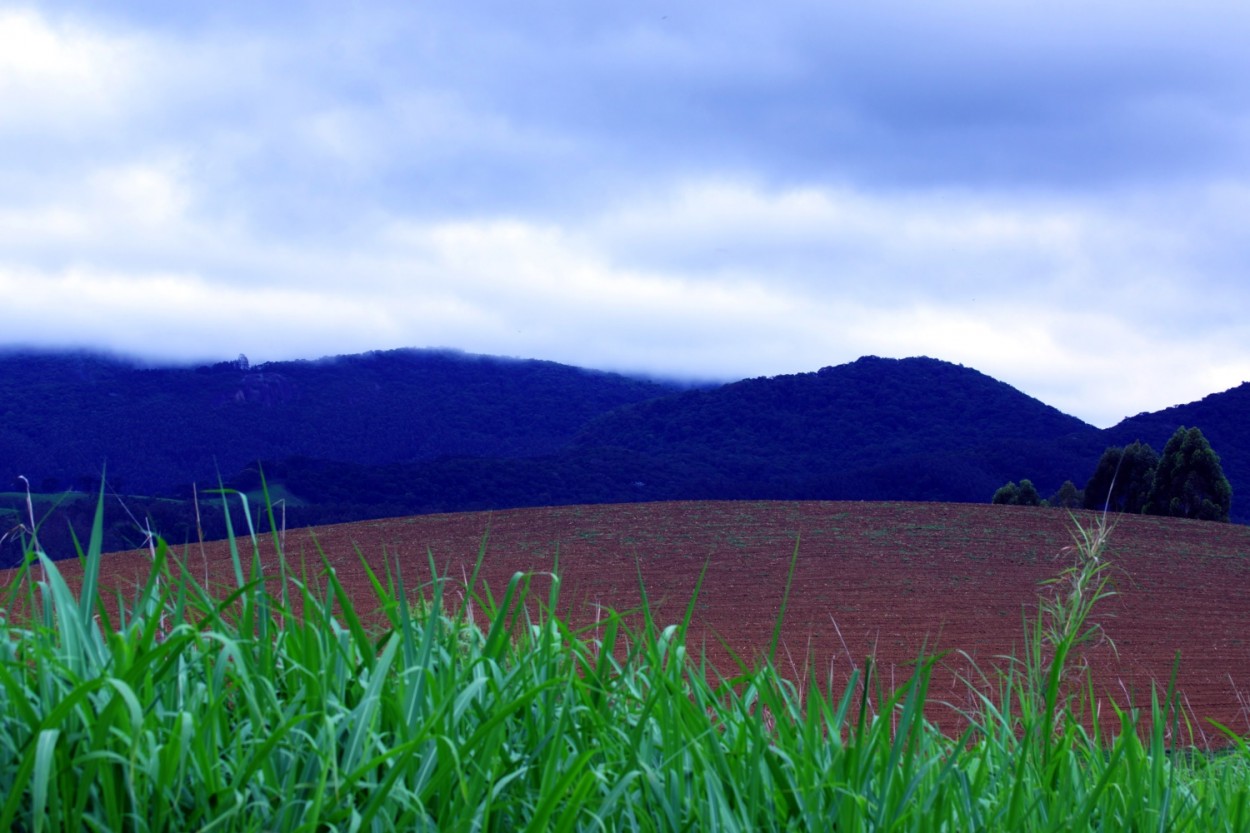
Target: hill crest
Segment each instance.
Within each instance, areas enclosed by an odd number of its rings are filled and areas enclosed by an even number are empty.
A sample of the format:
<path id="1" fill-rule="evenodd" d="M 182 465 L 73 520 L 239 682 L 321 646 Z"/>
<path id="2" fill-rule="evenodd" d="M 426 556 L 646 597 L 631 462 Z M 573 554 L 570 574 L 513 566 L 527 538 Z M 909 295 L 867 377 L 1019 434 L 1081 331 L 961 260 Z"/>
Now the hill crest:
<path id="1" fill-rule="evenodd" d="M 141 366 L 93 354 L 0 354 L 0 487 L 24 474 L 37 492 L 94 491 L 105 462 L 111 487 L 120 493 L 190 497 L 193 483 L 258 490 L 260 462 L 271 486 L 285 495 L 292 526 L 407 514 L 548 505 L 696 499 L 853 499 L 985 502 L 1007 480 L 1031 479 L 1044 496 L 1068 480 L 1083 486 L 1106 446 L 1144 438 L 1159 448 L 1179 423 L 1201 426 L 1219 454 L 1236 495 L 1250 487 L 1250 384 L 1155 414 L 1141 414 L 1103 432 L 979 371 L 930 357 L 896 359 L 871 356 L 816 371 L 703 386 L 643 379 L 532 360 L 470 355 L 440 350 L 400 350 L 251 366 L 243 359 L 195 368 Z M 193 511 L 150 500 L 135 509 L 177 540 L 190 535 L 199 519 Z M 1233 520 L 1250 519 L 1235 496 Z M 122 518 L 117 534 L 138 529 Z"/>

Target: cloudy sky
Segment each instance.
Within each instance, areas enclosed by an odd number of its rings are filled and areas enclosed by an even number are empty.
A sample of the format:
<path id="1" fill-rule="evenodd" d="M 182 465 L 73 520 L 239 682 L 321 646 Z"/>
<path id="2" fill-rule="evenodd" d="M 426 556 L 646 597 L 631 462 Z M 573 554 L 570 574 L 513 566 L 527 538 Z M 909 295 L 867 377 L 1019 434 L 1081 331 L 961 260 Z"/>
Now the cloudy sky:
<path id="1" fill-rule="evenodd" d="M 0 345 L 87 346 L 153 359 L 270 361 L 410 346 L 435 346 L 668 376 L 727 379 L 815 370 L 866 355 L 927 355 L 969 365 L 1099 426 L 1250 381 L 1250 4 L 1212 0 L 1028 0 L 546 2 L 0 2 Z"/>

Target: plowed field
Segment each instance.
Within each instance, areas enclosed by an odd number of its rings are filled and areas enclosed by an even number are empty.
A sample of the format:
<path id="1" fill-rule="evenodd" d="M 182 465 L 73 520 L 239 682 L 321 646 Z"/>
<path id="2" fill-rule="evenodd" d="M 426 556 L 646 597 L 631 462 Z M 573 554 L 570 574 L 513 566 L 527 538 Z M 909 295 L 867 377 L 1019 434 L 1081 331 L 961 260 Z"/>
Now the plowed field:
<path id="1" fill-rule="evenodd" d="M 704 646 L 717 667 L 732 671 L 726 648 L 749 660 L 766 649 L 782 599 L 791 555 L 799 547 L 791 597 L 784 619 L 781 666 L 790 676 L 830 675 L 839 691 L 851 669 L 873 654 L 884 675 L 902 679 L 910 662 L 925 648 L 966 652 L 985 671 L 1021 648 L 1024 613 L 1035 611 L 1040 582 L 1071 564 L 1072 522 L 1063 511 L 982 505 L 826 502 L 679 502 L 550 508 L 403 518 L 288 532 L 288 555 L 315 560 L 314 535 L 347 586 L 367 604 L 373 597 L 356 555 L 358 550 L 381 572 L 384 557 L 400 564 L 408 587 L 429 579 L 428 550 L 442 574 L 459 580 L 470 571 L 486 535 L 482 578 L 497 596 L 515 571 L 549 573 L 559 558 L 562 608 L 575 622 L 593 622 L 598 604 L 624 611 L 638 606 L 640 575 L 660 624 L 679 621 L 704 565 L 707 575 L 695 609 L 690 646 Z M 1144 517 L 1117 518 L 1107 558 L 1113 564 L 1116 595 L 1094 614 L 1119 652 L 1104 644 L 1087 652 L 1099 696 L 1148 706 L 1151 681 L 1166 683 L 1177 651 L 1181 656 L 1180 686 L 1193 717 L 1216 719 L 1243 734 L 1250 734 L 1250 527 Z M 232 580 L 228 551 L 222 544 L 184 551 L 194 570 L 224 583 Z M 144 558 L 119 553 L 105 557 L 106 584 L 131 582 Z M 949 669 L 935 677 L 934 696 L 963 704 L 968 697 Z M 948 657 L 949 667 L 964 672 L 969 662 L 956 652 Z M 549 580 L 538 575 L 533 586 L 545 599 Z M 938 709 L 933 719 L 958 721 Z"/>

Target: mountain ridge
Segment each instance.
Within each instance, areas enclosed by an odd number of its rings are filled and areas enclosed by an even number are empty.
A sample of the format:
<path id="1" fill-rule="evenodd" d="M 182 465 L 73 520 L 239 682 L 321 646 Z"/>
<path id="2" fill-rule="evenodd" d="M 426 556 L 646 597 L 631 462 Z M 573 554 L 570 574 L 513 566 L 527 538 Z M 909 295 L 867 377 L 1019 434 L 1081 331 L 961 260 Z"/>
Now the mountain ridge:
<path id="1" fill-rule="evenodd" d="M 121 493 L 190 497 L 193 483 L 255 491 L 265 479 L 290 499 L 290 523 L 299 525 L 393 515 L 563 504 L 698 499 L 849 499 L 984 502 L 1006 481 L 1030 478 L 1045 496 L 1068 479 L 1082 487 L 1106 447 L 1142 439 L 1159 449 L 1179 424 L 1200 426 L 1222 459 L 1234 492 L 1233 520 L 1250 520 L 1235 498 L 1250 481 L 1250 384 L 1099 429 L 972 368 L 929 357 L 896 359 L 871 356 L 814 371 L 709 385 L 647 379 L 547 362 L 430 350 L 397 350 L 250 366 L 245 359 L 197 367 L 144 367 L 95 353 L 0 354 L 0 486 L 25 475 L 37 492 L 93 491 L 106 464 L 110 487 Z M 186 537 L 195 528 L 184 518 L 178 527 Z"/>
<path id="2" fill-rule="evenodd" d="M 118 359 L 89 354 L 29 353 L 0 357 L 0 464 L 0 483 L 43 469 L 38 480 L 58 480 L 61 488 L 85 485 L 107 464 L 110 477 L 130 489 L 160 492 L 184 483 L 232 473 L 261 459 L 300 455 L 375 464 L 424 460 L 442 456 L 525 457 L 557 451 L 590 416 L 628 402 L 683 390 L 684 386 L 539 361 L 480 356 L 444 351 L 397 350 L 248 366 L 245 360 L 195 367 L 137 367 Z"/>

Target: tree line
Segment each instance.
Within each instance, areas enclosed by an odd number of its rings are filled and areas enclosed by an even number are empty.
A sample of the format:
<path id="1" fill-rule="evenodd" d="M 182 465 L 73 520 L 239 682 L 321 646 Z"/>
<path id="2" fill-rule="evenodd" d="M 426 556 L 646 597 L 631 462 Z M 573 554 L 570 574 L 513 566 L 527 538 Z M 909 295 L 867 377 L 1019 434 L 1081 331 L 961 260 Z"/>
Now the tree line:
<path id="1" fill-rule="evenodd" d="M 1048 499 L 1043 499 L 1031 480 L 1011 481 L 994 492 L 992 503 L 1011 505 L 1043 505 L 1229 522 L 1232 490 L 1219 458 L 1199 428 L 1180 426 L 1168 441 L 1161 455 L 1149 445 L 1138 441 L 1123 447 L 1110 447 L 1103 453 L 1084 489 L 1078 489 L 1071 480 L 1067 481 Z"/>

